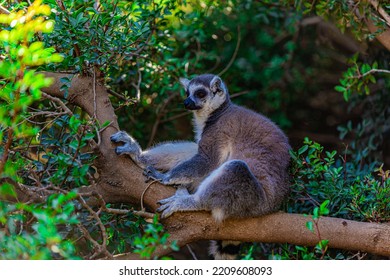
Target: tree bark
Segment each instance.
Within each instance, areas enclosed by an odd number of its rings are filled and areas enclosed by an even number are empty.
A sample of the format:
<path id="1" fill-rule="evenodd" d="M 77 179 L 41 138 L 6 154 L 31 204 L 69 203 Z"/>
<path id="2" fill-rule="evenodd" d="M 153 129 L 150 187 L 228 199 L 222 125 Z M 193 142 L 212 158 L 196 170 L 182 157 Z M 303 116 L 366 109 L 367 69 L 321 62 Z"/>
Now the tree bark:
<path id="1" fill-rule="evenodd" d="M 87 188 L 97 191 L 107 203 L 119 203 L 144 204 L 149 211 L 154 212 L 157 208 L 156 201 L 171 196 L 174 192 L 174 188 L 161 185 L 157 182 L 150 184 L 145 183 L 142 170 L 126 157 L 120 157 L 115 154 L 113 146 L 110 142 L 110 136 L 119 129 L 118 123 L 106 89 L 103 85 L 98 85 L 93 77 L 74 76 L 67 97 L 68 101 L 80 107 L 91 116 L 95 116 L 100 124 L 109 121 L 110 125 L 100 133 L 100 145 L 93 147 L 97 157 L 95 162 L 99 175 L 96 186 Z M 207 212 L 189 212 L 187 213 L 176 213 L 170 217 L 161 221 L 170 236 L 170 241 L 177 240 L 179 247 L 198 240 L 235 240 L 253 242 L 289 243 L 298 245 L 313 246 L 319 242 L 317 234 L 309 231 L 306 227 L 306 222 L 312 218 L 297 214 L 290 214 L 280 212 L 261 217 L 237 220 L 228 220 L 218 225 Z M 379 255 L 390 256 L 390 227 L 384 224 L 366 223 L 327 217 L 321 217 L 319 221 L 319 229 L 322 239 L 328 239 L 330 247 L 351 250 L 362 251 Z M 64 98 L 64 94 L 61 90 L 61 84 L 60 79 L 69 75 L 56 73 L 44 73 L 48 77 L 53 78 L 54 82 L 50 87 L 43 89 L 48 94 L 55 97 Z M 169 249 L 158 248 L 156 255 L 164 255 L 170 253 Z M 119 256 L 117 258 L 134 258 L 130 253 Z"/>

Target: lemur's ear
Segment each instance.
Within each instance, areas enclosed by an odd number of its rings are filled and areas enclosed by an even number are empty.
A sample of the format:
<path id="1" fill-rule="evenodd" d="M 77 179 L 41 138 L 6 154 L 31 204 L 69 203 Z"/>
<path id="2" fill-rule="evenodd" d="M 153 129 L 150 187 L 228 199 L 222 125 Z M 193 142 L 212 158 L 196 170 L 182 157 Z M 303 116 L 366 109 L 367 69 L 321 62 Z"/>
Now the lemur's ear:
<path id="1" fill-rule="evenodd" d="M 225 87 L 220 77 L 216 76 L 211 80 L 210 84 L 210 88 L 211 90 L 214 94 L 223 95 L 225 92 Z"/>
<path id="2" fill-rule="evenodd" d="M 182 85 L 183 86 L 186 91 L 188 87 L 188 86 L 190 82 L 191 81 L 185 78 L 180 78 L 179 80 Z"/>

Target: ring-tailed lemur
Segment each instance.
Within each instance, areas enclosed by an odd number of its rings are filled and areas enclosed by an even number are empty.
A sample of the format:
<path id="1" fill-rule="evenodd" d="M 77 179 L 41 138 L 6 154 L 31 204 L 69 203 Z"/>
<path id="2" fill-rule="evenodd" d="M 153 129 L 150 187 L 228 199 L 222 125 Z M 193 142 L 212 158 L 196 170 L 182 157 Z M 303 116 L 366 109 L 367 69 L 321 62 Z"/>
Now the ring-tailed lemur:
<path id="1" fill-rule="evenodd" d="M 122 146 L 115 147 L 117 155 L 129 154 L 134 161 L 142 167 L 147 178 L 158 180 L 163 184 L 179 186 L 177 192 L 171 197 L 159 201 L 160 206 L 157 211 L 161 213 L 161 217 L 165 218 L 178 211 L 192 211 L 205 210 L 211 212 L 216 221 L 220 222 L 229 217 L 236 218 L 252 217 L 267 214 L 278 210 L 282 201 L 288 192 L 289 180 L 288 172 L 290 147 L 286 135 L 271 121 L 262 115 L 231 103 L 226 85 L 217 75 L 205 74 L 196 77 L 191 80 L 185 79 L 180 80 L 186 91 L 187 97 L 184 102 L 185 107 L 194 112 L 195 142 L 170 142 L 161 144 L 148 150 L 142 151 L 139 145 L 132 137 L 121 131 L 111 136 L 111 140 L 116 143 L 123 142 Z M 211 247 L 211 251 L 215 258 L 229 258 L 237 252 L 236 243 L 227 241 L 216 243 Z"/>

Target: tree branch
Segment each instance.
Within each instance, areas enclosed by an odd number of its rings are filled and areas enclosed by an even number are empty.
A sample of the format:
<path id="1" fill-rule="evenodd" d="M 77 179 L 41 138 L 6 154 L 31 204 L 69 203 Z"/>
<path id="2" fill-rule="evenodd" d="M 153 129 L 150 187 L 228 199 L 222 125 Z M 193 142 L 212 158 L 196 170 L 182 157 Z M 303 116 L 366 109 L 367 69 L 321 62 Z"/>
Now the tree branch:
<path id="1" fill-rule="evenodd" d="M 390 30 L 388 29 L 386 29 L 386 30 L 377 35 L 376 38 L 386 49 L 390 51 Z M 373 21 L 369 19 L 366 19 L 365 21 L 368 28 L 370 32 L 374 34 L 378 32 L 379 30 L 379 28 L 375 25 Z"/>
<path id="2" fill-rule="evenodd" d="M 390 26 L 390 17 L 388 13 L 380 6 L 379 1 L 375 0 L 368 0 L 369 3 L 377 10 L 380 15 L 385 21 L 388 26 Z"/>
<path id="3" fill-rule="evenodd" d="M 157 182 L 150 185 L 146 184 L 141 169 L 132 162 L 129 158 L 117 156 L 110 141 L 110 136 L 119 129 L 114 110 L 108 98 L 109 93 L 103 85 L 96 85 L 96 91 L 93 90 L 93 78 L 87 77 L 75 76 L 69 89 L 68 101 L 80 107 L 93 117 L 96 111 L 96 117 L 99 123 L 108 121 L 112 124 L 102 131 L 101 144 L 95 150 L 97 157 L 95 164 L 100 176 L 95 189 L 107 203 L 115 203 L 119 202 L 140 205 L 141 201 L 149 211 L 154 212 L 158 206 L 156 202 L 161 199 L 173 195 L 174 188 L 163 186 Z M 234 220 L 228 220 L 220 224 L 216 223 L 208 212 L 191 212 L 187 213 L 176 213 L 167 219 L 161 221 L 171 236 L 170 241 L 177 240 L 180 247 L 195 241 L 203 239 L 232 240 L 283 243 L 312 246 L 318 243 L 318 236 L 307 229 L 305 224 L 312 218 L 297 214 L 277 213 L 257 218 Z M 390 226 L 382 224 L 365 223 L 326 217 L 320 217 L 319 228 L 322 238 L 329 240 L 329 247 L 351 250 L 357 250 L 382 255 L 390 256 Z M 67 74 L 46 73 L 46 76 L 54 78 L 54 83 L 43 91 L 58 98 L 64 98 L 64 93 L 60 91 L 61 85 L 60 80 Z M 160 256 L 170 253 L 169 249 L 160 248 L 154 253 Z M 118 256 L 118 258 L 135 258 L 132 254 Z M 96 106 L 93 101 L 96 92 Z"/>
<path id="4" fill-rule="evenodd" d="M 390 27 L 390 17 L 386 12 L 379 4 L 380 3 L 376 0 L 367 0 L 379 14 L 385 22 L 387 26 L 387 28 L 381 32 L 376 37 L 376 38 L 386 49 L 390 51 L 390 31 L 388 27 L 389 25 Z M 359 10 L 358 9 L 354 9 L 354 13 L 356 14 L 358 18 L 364 20 L 365 23 L 369 30 L 372 34 L 376 34 L 379 30 L 378 26 L 376 26 L 376 25 L 372 19 L 365 17 L 364 16 L 359 14 Z M 355 0 L 355 1 L 359 6 L 361 4 L 360 1 Z"/>
<path id="5" fill-rule="evenodd" d="M 280 212 L 257 218 L 234 220 L 228 220 L 221 224 L 216 224 L 209 213 L 200 213 L 175 214 L 164 222 L 165 228 L 172 234 L 171 239 L 178 240 L 178 245 L 183 246 L 191 242 L 202 239 L 207 240 L 234 240 L 248 242 L 281 243 L 289 243 L 297 245 L 310 246 L 314 246 L 319 242 L 317 234 L 310 231 L 306 228 L 306 222 L 311 221 L 311 217 L 306 217 L 300 214 L 291 214 Z M 329 247 L 357 251 L 362 251 L 374 254 L 390 256 L 390 226 L 385 224 L 367 223 L 328 217 L 321 217 L 318 224 L 322 239 L 329 240 Z M 156 254 L 162 254 L 167 253 L 167 251 L 161 251 Z"/>

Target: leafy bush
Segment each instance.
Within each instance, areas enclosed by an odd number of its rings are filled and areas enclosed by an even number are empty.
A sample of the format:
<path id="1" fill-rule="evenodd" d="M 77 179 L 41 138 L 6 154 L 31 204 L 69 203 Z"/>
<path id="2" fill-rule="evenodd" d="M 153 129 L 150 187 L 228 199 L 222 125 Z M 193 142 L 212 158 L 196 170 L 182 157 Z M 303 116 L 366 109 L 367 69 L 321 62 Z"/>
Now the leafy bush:
<path id="1" fill-rule="evenodd" d="M 0 194 L 1 198 L 0 203 L 0 259 L 31 259 L 68 258 L 76 258 L 74 246 L 71 241 L 65 239 L 61 228 L 77 223 L 77 219 L 74 215 L 74 204 L 70 201 L 75 197 L 74 193 L 63 194 L 58 193 L 50 195 L 46 201 L 32 204 L 24 203 L 14 203 L 16 192 L 14 186 L 19 185 L 28 192 L 28 178 L 23 176 L 32 167 L 29 155 L 24 153 L 26 146 L 36 145 L 40 143 L 39 134 L 39 128 L 29 122 L 28 107 L 41 98 L 41 88 L 50 85 L 51 80 L 34 71 L 36 67 L 44 64 L 59 62 L 63 58 L 52 48 L 45 48 L 44 43 L 34 40 L 36 33 L 51 33 L 55 23 L 44 18 L 50 14 L 50 7 L 46 5 L 41 5 L 41 1 L 37 1 L 26 10 L 0 16 L 0 22 L 4 27 L 0 34 L 1 54 L 4 58 L 0 61 L 0 96 L 1 100 L 0 113 L 0 140 L 2 144 L 0 150 Z"/>
<path id="2" fill-rule="evenodd" d="M 330 201 L 328 206 L 331 216 L 339 217 L 354 220 L 378 222 L 387 222 L 390 218 L 390 181 L 389 172 L 384 171 L 382 167 L 375 164 L 361 167 L 360 165 L 354 162 L 349 162 L 346 155 L 336 158 L 336 151 L 330 152 L 324 151 L 322 146 L 306 138 L 303 146 L 296 152 L 291 153 L 294 163 L 292 170 L 293 182 L 293 193 L 288 204 L 288 211 L 293 212 L 305 210 L 310 210 L 313 206 L 316 207 L 326 200 Z"/>

